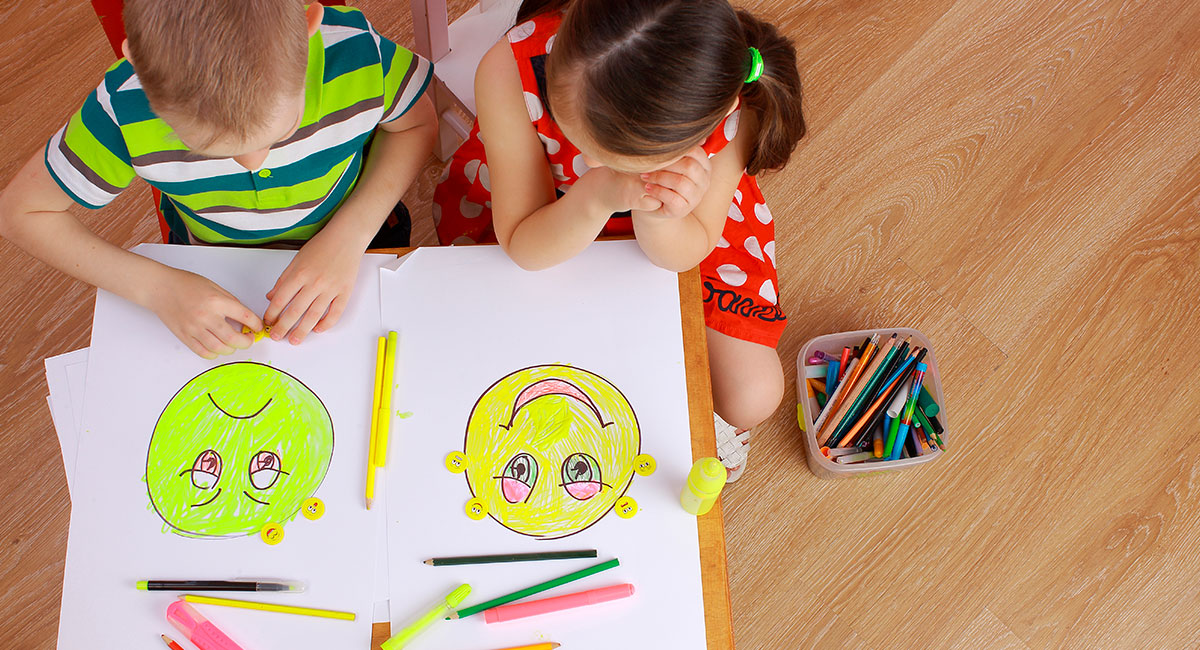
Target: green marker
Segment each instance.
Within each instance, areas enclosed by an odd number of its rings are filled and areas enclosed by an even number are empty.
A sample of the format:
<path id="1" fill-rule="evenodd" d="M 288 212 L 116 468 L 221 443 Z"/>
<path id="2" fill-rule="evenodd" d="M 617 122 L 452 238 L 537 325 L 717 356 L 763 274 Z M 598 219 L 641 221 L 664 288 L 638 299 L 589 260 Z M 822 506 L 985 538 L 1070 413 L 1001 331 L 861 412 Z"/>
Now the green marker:
<path id="1" fill-rule="evenodd" d="M 418 620 L 381 644 L 381 650 L 397 650 L 403 647 L 435 621 L 446 616 L 461 604 L 471 592 L 471 586 L 464 583 L 449 594 L 432 609 Z"/>
<path id="2" fill-rule="evenodd" d="M 893 449 L 895 444 L 903 445 L 903 440 L 897 440 L 900 425 L 901 417 L 896 417 L 892 419 L 887 435 L 883 455 L 884 460 L 891 457 Z"/>

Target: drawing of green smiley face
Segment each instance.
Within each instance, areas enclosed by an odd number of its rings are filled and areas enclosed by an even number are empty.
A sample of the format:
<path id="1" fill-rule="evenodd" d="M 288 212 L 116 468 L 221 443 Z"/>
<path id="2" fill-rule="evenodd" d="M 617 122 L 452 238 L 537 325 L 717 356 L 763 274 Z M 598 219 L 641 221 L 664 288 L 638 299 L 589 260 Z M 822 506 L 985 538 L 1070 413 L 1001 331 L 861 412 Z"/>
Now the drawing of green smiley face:
<path id="1" fill-rule="evenodd" d="M 294 376 L 255 362 L 236 362 L 215 367 L 195 377 L 176 393 L 157 420 L 147 456 L 146 483 L 153 508 L 176 534 L 193 537 L 230 537 L 258 533 L 266 523 L 283 523 L 296 515 L 305 499 L 313 495 L 327 473 L 333 450 L 333 429 L 329 413 L 316 395 Z"/>

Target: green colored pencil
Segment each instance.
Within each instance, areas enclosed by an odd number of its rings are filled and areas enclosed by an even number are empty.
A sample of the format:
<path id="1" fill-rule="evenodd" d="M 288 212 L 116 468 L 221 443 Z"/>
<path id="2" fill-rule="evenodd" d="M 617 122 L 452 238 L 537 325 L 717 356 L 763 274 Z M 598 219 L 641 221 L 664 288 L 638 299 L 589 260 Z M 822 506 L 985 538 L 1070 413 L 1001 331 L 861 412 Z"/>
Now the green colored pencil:
<path id="1" fill-rule="evenodd" d="M 571 559 L 592 558 L 597 557 L 597 549 L 587 550 L 526 553 L 446 557 L 432 558 L 424 561 L 425 565 L 438 566 L 517 562 Z"/>
<path id="2" fill-rule="evenodd" d="M 463 618 L 496 607 L 575 581 L 618 566 L 620 560 L 614 559 L 521 590 L 451 613 L 447 620 Z"/>
<path id="3" fill-rule="evenodd" d="M 849 407 L 844 413 L 842 418 L 836 425 L 832 433 L 826 441 L 826 446 L 832 447 L 837 445 L 843 436 L 853 425 L 857 420 L 861 408 L 873 397 L 888 370 L 899 352 L 901 346 L 893 346 L 875 370 L 870 378 L 866 378 L 863 390 L 859 393 Z"/>

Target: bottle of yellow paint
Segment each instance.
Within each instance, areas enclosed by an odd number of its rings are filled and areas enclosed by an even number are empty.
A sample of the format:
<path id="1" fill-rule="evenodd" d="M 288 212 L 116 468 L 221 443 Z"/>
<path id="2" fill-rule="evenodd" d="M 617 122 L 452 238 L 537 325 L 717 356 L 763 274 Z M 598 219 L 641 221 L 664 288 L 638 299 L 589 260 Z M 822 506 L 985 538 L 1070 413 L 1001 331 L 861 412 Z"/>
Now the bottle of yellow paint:
<path id="1" fill-rule="evenodd" d="M 705 515 L 712 507 L 727 481 L 727 470 L 717 458 L 707 457 L 699 459 L 693 466 L 681 493 L 681 504 L 685 511 L 694 515 Z"/>

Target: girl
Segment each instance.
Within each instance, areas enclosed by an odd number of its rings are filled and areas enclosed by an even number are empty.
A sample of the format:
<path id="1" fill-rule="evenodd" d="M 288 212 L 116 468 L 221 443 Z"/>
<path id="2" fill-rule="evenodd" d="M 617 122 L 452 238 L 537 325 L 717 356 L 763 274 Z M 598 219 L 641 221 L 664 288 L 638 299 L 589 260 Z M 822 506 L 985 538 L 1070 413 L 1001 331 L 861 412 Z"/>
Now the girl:
<path id="1" fill-rule="evenodd" d="M 720 0 L 523 0 L 514 28 L 484 56 L 476 75 L 477 124 L 454 157 L 434 195 L 434 216 L 442 244 L 497 241 L 517 264 L 531 270 L 547 268 L 575 256 L 599 235 L 634 235 L 649 259 L 663 268 L 682 272 L 699 264 L 702 277 L 719 454 L 734 482 L 744 469 L 750 429 L 769 417 L 783 398 L 783 373 L 774 348 L 786 322 L 778 306 L 773 219 L 756 184 L 755 173 L 783 166 L 805 130 L 794 48 L 776 29 Z"/>

